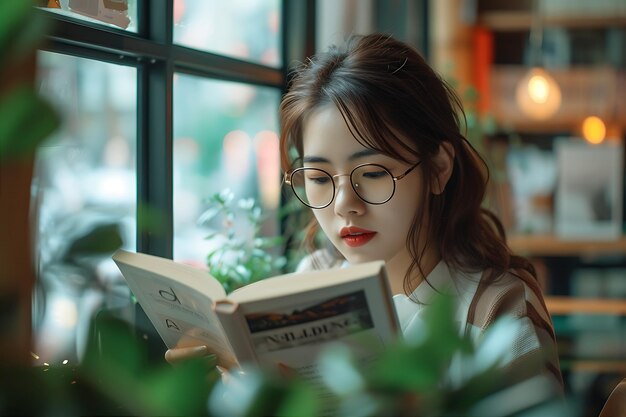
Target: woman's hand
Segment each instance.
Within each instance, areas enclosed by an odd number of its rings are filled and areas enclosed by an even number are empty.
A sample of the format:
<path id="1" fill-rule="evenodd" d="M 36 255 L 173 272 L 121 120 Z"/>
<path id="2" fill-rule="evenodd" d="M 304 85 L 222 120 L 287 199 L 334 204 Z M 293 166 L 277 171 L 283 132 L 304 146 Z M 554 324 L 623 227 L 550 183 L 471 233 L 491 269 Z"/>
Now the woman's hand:
<path id="1" fill-rule="evenodd" d="M 235 361 L 228 361 L 224 363 L 219 363 L 215 364 L 216 361 L 219 362 L 216 354 L 210 351 L 206 345 L 198 345 L 193 346 L 175 347 L 166 351 L 164 356 L 167 362 L 173 365 L 179 364 L 192 359 L 200 359 L 205 358 L 208 360 L 210 359 L 219 373 L 223 382 L 227 383 L 230 377 L 229 371 L 234 368 L 234 372 L 238 374 L 243 374 Z"/>
<path id="2" fill-rule="evenodd" d="M 196 358 L 201 358 L 205 357 L 208 358 L 213 355 L 209 350 L 207 346 L 203 345 L 198 346 L 180 347 L 169 349 L 165 352 L 165 358 L 168 363 L 172 364 L 176 364 L 181 362 L 185 360 Z"/>

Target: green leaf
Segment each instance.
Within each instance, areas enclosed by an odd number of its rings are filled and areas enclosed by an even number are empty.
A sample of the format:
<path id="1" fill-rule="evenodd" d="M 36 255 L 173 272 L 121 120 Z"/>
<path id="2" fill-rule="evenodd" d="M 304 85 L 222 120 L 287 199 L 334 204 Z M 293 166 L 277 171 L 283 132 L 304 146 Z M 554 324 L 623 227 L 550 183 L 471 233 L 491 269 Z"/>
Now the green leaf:
<path id="1" fill-rule="evenodd" d="M 98 319 L 92 333 L 96 336 L 90 338 L 81 368 L 84 378 L 126 410 L 131 410 L 133 415 L 205 415 L 208 394 L 218 377 L 215 372 L 211 373 L 215 362 L 201 358 L 189 359 L 173 368 L 168 364 L 155 368 L 153 363 L 149 363 L 147 359 L 146 345 L 140 344 L 131 325 L 121 320 L 105 314 L 102 318 Z"/>
<path id="2" fill-rule="evenodd" d="M 0 66 L 4 66 L 6 62 L 15 63 L 23 56 L 35 50 L 39 42 L 43 40 L 46 33 L 48 33 L 52 24 L 52 20 L 48 18 L 41 12 L 36 11 L 33 6 L 32 2 L 23 0 L 3 0 L 2 5 L 2 13 L 0 13 Z"/>
<path id="3" fill-rule="evenodd" d="M 0 160 L 6 160 L 25 156 L 34 153 L 38 145 L 54 131 L 60 125 L 60 119 L 56 112 L 49 103 L 37 95 L 33 89 L 25 85 L 13 88 L 0 102 Z"/>
<path id="4" fill-rule="evenodd" d="M 268 237 L 256 238 L 254 241 L 255 246 L 259 248 L 264 248 L 262 249 L 270 248 L 278 246 L 282 244 L 284 240 L 282 236 L 276 236 L 274 237 Z"/>
<path id="5" fill-rule="evenodd" d="M 198 219 L 198 223 L 202 224 L 206 224 L 210 222 L 212 220 L 220 213 L 222 209 L 220 207 L 216 207 L 212 206 L 213 207 L 210 207 L 201 214 Z"/>
<path id="6" fill-rule="evenodd" d="M 425 391 L 438 384 L 442 374 L 442 367 L 439 360 L 433 360 L 437 353 L 437 347 L 427 345 L 428 341 L 423 345 L 412 347 L 401 344 L 390 348 L 385 354 L 368 369 L 366 375 L 371 385 L 384 391 L 393 390 L 403 392 L 411 390 Z"/>
<path id="7" fill-rule="evenodd" d="M 146 360 L 134 338 L 134 331 L 129 324 L 119 319 L 103 315 L 92 322 L 92 335 L 97 334 L 97 337 L 91 337 L 88 342 L 84 359 L 82 364 L 85 370 L 105 382 L 127 380 L 131 380 L 134 375 L 138 375 L 140 368 L 144 366 Z"/>
<path id="8" fill-rule="evenodd" d="M 80 257 L 113 252 L 122 246 L 123 242 L 118 223 L 116 223 L 98 225 L 72 242 L 64 256 L 64 259 L 70 259 Z"/>
<path id="9" fill-rule="evenodd" d="M 252 198 L 249 198 L 245 199 L 241 199 L 239 200 L 237 205 L 239 208 L 247 211 L 252 210 L 255 206 L 255 200 Z"/>
<path id="10" fill-rule="evenodd" d="M 215 231 L 211 231 L 203 238 L 206 240 L 211 240 L 215 238 L 215 237 L 220 235 L 219 233 Z"/>
<path id="11" fill-rule="evenodd" d="M 273 267 L 274 269 L 279 270 L 286 266 L 287 263 L 287 259 L 284 257 L 279 257 L 275 259 L 274 258 Z"/>
<path id="12" fill-rule="evenodd" d="M 471 407 L 494 391 L 494 389 L 501 381 L 502 373 L 498 368 L 494 367 L 472 377 L 457 389 L 452 390 L 450 395 L 446 402 L 446 408 L 453 411 L 465 412 Z"/>
<path id="13" fill-rule="evenodd" d="M 137 383 L 144 386 L 137 387 L 139 392 L 143 391 L 144 395 L 142 399 L 144 404 L 151 407 L 144 407 L 149 415 L 201 415 L 206 414 L 206 403 L 211 388 L 216 382 L 218 377 L 213 364 L 204 358 L 195 358 L 186 360 L 174 367 L 168 366 L 147 374 L 145 378 L 138 379 Z M 207 374 L 210 378 L 207 384 Z"/>
<path id="14" fill-rule="evenodd" d="M 26 21 L 28 16 L 32 13 L 32 4 L 29 2 L 21 0 L 5 0 L 3 3 L 3 11 L 0 15 L 0 46 L 2 46 L 1 51 L 4 51 L 6 46 L 9 42 L 13 33 L 17 31 Z"/>
<path id="15" fill-rule="evenodd" d="M 276 414 L 282 416 L 291 416 L 312 417 L 320 414 L 320 401 L 312 387 L 302 381 L 298 381 L 291 384 L 290 388 L 281 399 Z"/>

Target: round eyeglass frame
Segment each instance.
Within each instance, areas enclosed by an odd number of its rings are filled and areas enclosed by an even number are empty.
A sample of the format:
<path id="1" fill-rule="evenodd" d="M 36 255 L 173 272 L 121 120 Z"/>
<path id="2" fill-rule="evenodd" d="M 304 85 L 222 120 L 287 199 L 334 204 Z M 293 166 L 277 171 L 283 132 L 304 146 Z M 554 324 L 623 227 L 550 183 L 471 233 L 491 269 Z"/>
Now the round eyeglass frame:
<path id="1" fill-rule="evenodd" d="M 396 188 L 396 182 L 402 179 L 417 167 L 423 161 L 418 161 L 417 163 L 410 167 L 404 172 L 398 176 L 394 176 L 387 168 L 380 164 L 372 163 L 367 163 L 361 164 L 353 168 L 349 174 L 338 174 L 332 175 L 326 171 L 320 168 L 304 167 L 298 168 L 285 172 L 283 179 L 284 183 L 289 184 L 295 196 L 306 206 L 312 209 L 322 209 L 331 205 L 335 198 L 337 188 L 335 184 L 335 178 L 343 176 L 349 176 L 351 186 L 356 195 L 363 201 L 368 204 L 375 205 L 381 205 L 387 203 L 394 196 Z M 294 174 L 308 169 L 314 169 L 323 172 L 331 178 L 333 188 L 332 197 L 326 205 L 320 206 L 312 206 L 301 199 L 294 188 L 292 180 Z M 393 182 L 393 189 L 390 196 L 384 201 L 375 203 L 368 201 L 362 197 L 357 190 L 352 179 L 353 173 L 358 169 L 365 166 L 375 166 L 381 168 L 390 175 Z"/>

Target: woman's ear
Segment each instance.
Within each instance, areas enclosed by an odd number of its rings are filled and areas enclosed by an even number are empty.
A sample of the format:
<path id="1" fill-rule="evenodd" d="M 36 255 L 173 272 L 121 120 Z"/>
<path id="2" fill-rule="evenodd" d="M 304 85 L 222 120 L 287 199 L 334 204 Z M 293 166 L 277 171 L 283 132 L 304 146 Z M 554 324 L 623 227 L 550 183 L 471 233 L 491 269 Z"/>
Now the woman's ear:
<path id="1" fill-rule="evenodd" d="M 433 157 L 432 161 L 437 171 L 433 178 L 433 183 L 431 184 L 432 192 L 437 195 L 442 194 L 452 174 L 454 164 L 455 152 L 451 143 L 447 141 L 443 141 L 440 145 L 437 154 Z"/>

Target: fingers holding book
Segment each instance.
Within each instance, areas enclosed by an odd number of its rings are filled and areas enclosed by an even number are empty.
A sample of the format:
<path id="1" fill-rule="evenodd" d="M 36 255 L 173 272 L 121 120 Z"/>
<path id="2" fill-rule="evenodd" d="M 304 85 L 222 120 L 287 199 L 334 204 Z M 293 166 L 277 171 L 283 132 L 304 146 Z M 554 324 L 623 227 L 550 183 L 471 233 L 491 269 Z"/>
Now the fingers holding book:
<path id="1" fill-rule="evenodd" d="M 200 346 L 179 347 L 166 350 L 164 357 L 167 362 L 173 365 L 180 363 L 183 361 L 188 360 L 195 358 L 214 358 L 215 354 L 209 351 L 208 347 L 204 345 L 198 345 Z"/>

